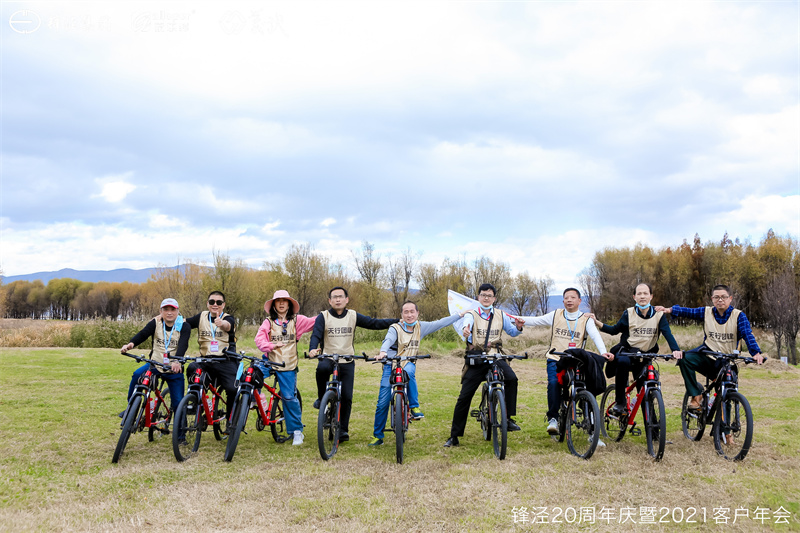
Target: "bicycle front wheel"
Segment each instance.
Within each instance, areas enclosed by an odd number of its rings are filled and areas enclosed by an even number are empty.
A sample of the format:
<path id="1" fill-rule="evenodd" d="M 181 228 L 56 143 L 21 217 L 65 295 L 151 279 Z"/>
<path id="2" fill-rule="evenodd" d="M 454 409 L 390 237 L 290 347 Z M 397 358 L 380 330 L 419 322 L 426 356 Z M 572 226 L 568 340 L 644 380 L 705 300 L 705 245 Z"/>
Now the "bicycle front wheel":
<path id="1" fill-rule="evenodd" d="M 584 459 L 589 459 L 595 451 L 601 431 L 599 423 L 600 419 L 599 410 L 594 396 L 585 390 L 581 390 L 576 394 L 574 402 L 570 402 L 567 424 L 567 440 L 569 449 L 572 454 Z"/>
<path id="2" fill-rule="evenodd" d="M 689 410 L 688 405 L 691 399 L 691 396 L 687 391 L 684 396 L 682 404 L 681 419 L 683 434 L 689 439 L 693 441 L 699 441 L 702 437 L 706 426 L 704 411 L 704 407 L 707 395 L 703 394 L 701 408 L 697 410 Z"/>
<path id="3" fill-rule="evenodd" d="M 238 396 L 234 408 L 232 420 L 232 426 L 227 441 L 226 449 L 224 455 L 224 460 L 228 462 L 232 461 L 240 437 L 245 428 L 250 407 L 250 395 L 247 391 Z"/>
<path id="4" fill-rule="evenodd" d="M 648 452 L 656 461 L 660 461 L 663 456 L 666 440 L 666 425 L 665 410 L 661 391 L 657 389 L 651 389 L 645 399 L 645 404 L 643 413 L 645 418 L 645 429 Z"/>
<path id="5" fill-rule="evenodd" d="M 318 420 L 318 445 L 320 454 L 323 460 L 329 460 L 336 452 L 338 448 L 340 432 L 340 402 L 334 390 L 328 390 L 323 396 L 320 405 Z"/>
<path id="6" fill-rule="evenodd" d="M 203 429 L 204 415 L 203 410 L 198 397 L 194 392 L 189 392 L 181 401 L 176 410 L 173 427 L 173 451 L 177 460 L 181 462 L 187 460 L 198 450 Z"/>
<path id="7" fill-rule="evenodd" d="M 170 401 L 170 397 L 168 388 L 166 385 L 161 391 L 163 401 L 156 399 L 156 406 L 151 420 L 151 424 L 149 428 L 148 439 L 151 442 L 165 435 L 169 435 L 169 425 L 168 406 Z"/>
<path id="8" fill-rule="evenodd" d="M 712 430 L 715 447 L 718 453 L 729 460 L 740 461 L 744 459 L 752 445 L 753 427 L 753 418 L 751 408 L 745 396 L 735 390 L 727 393 L 724 400 L 718 408 Z"/>
<path id="9" fill-rule="evenodd" d="M 403 394 L 396 394 L 394 402 L 394 426 L 396 441 L 396 459 L 398 464 L 403 464 L 404 450 L 405 434 L 408 426 L 407 409 L 405 398 Z"/>
<path id="10" fill-rule="evenodd" d="M 492 391 L 491 398 L 491 409 L 492 443 L 495 456 L 500 460 L 505 459 L 507 448 L 507 416 L 506 405 L 503 391 L 499 389 Z"/>
<path id="11" fill-rule="evenodd" d="M 124 421 L 123 422 L 122 429 L 116 448 L 112 457 L 112 463 L 118 463 L 119 460 L 126 446 L 130 436 L 134 432 L 135 424 L 139 417 L 139 413 L 142 402 L 142 396 L 138 394 L 132 398 L 127 410 Z"/>
<path id="12" fill-rule="evenodd" d="M 616 416 L 609 413 L 610 409 L 615 405 L 615 385 L 609 385 L 605 391 L 602 397 L 600 409 L 603 419 L 603 423 L 602 430 L 604 435 L 610 439 L 617 442 L 621 441 L 625 434 L 627 427 L 628 418 L 627 414 Z"/>
<path id="13" fill-rule="evenodd" d="M 480 407 L 479 408 L 479 420 L 481 427 L 484 440 L 488 441 L 492 439 L 490 406 L 488 385 L 485 382 L 482 387 Z"/>

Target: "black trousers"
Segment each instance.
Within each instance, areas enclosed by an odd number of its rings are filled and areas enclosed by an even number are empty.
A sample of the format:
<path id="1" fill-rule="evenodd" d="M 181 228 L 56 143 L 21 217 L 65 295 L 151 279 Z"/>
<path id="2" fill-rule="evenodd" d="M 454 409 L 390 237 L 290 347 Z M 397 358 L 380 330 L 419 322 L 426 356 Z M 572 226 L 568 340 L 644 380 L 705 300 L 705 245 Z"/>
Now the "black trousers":
<path id="1" fill-rule="evenodd" d="M 186 373 L 187 380 L 191 379 L 199 366 L 209 377 L 215 381 L 218 387 L 225 391 L 226 401 L 226 414 L 230 414 L 230 407 L 237 393 L 237 388 L 235 384 L 239 363 L 235 361 L 226 361 L 215 363 L 197 363 L 193 362 L 188 365 Z"/>
<path id="2" fill-rule="evenodd" d="M 616 365 L 615 382 L 615 402 L 621 404 L 625 404 L 625 391 L 628 385 L 628 376 L 630 372 L 635 380 L 641 373 L 642 369 L 646 366 L 643 360 L 639 358 L 631 358 L 627 356 L 621 356 L 617 355 L 615 358 Z"/>
<path id="3" fill-rule="evenodd" d="M 468 366 L 467 370 L 461 381 L 462 387 L 454 409 L 450 437 L 463 437 L 473 397 L 478 388 L 485 379 L 487 373 L 491 367 L 489 362 L 474 366 Z M 518 380 L 516 375 L 510 366 L 506 361 L 500 361 L 498 365 L 504 374 L 504 384 L 507 413 L 508 418 L 516 415 Z"/>
<path id="4" fill-rule="evenodd" d="M 354 382 L 354 373 L 355 363 L 340 363 L 338 374 L 338 378 L 341 383 L 341 431 L 345 432 L 349 432 L 349 421 L 351 413 L 352 405 Z M 319 361 L 316 371 L 316 378 L 318 393 L 318 398 L 321 399 L 325 392 L 327 383 L 333 372 L 334 364 L 330 359 L 323 359 Z"/>

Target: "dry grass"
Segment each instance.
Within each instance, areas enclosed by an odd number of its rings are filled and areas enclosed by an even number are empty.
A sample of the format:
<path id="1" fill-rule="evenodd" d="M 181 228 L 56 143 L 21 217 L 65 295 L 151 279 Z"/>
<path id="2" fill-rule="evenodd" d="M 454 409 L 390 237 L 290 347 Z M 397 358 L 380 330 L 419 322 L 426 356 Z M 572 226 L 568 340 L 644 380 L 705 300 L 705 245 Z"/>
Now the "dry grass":
<path id="1" fill-rule="evenodd" d="M 0 319 L 0 347 L 44 347 L 67 346 L 73 324 L 65 321 L 21 319 Z"/>

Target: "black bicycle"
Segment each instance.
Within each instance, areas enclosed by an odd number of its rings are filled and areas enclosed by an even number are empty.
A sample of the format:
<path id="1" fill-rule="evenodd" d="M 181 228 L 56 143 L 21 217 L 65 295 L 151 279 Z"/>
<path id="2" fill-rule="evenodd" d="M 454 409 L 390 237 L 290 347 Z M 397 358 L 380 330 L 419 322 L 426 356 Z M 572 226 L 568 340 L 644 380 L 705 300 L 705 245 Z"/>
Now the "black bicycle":
<path id="1" fill-rule="evenodd" d="M 562 443 L 566 437 L 569 450 L 574 455 L 583 459 L 588 459 L 592 456 L 596 449 L 601 431 L 600 412 L 594 396 L 587 390 L 584 379 L 584 361 L 565 352 L 558 352 L 553 349 L 549 352 L 560 357 L 560 363 L 563 369 L 559 374 L 559 384 L 561 388 L 561 404 L 558 417 L 558 434 L 552 437 Z"/>
<path id="2" fill-rule="evenodd" d="M 705 350 L 699 353 L 716 358 L 719 369 L 715 378 L 711 380 L 707 377 L 699 409 L 689 409 L 690 395 L 686 392 L 682 404 L 681 421 L 684 434 L 690 440 L 699 441 L 703 435 L 707 424 L 711 423 L 711 430 L 715 447 L 718 453 L 728 460 L 740 461 L 744 459 L 751 447 L 753 434 L 753 418 L 751 408 L 745 396 L 738 391 L 738 370 L 737 361 L 742 361 L 746 364 L 757 362 L 753 357 L 740 355 L 738 351 L 729 354 Z"/>
<path id="3" fill-rule="evenodd" d="M 323 460 L 329 460 L 337 452 L 341 430 L 341 383 L 338 379 L 339 362 L 344 361 L 348 362 L 357 359 L 366 360 L 366 356 L 331 354 L 320 354 L 316 358 L 327 358 L 333 361 L 334 366 L 330 381 L 326 384 L 326 390 L 320 402 L 317 427 L 317 432 L 319 451 Z"/>
<path id="4" fill-rule="evenodd" d="M 391 366 L 390 379 L 391 394 L 390 407 L 390 427 L 384 430 L 394 432 L 396 437 L 396 455 L 397 463 L 402 464 L 404 457 L 404 445 L 410 422 L 413 420 L 409 399 L 408 389 L 409 377 L 403 368 L 403 362 L 415 362 L 420 359 L 429 359 L 431 355 L 400 356 L 387 356 L 379 360 L 369 358 L 365 359 Z"/>
<path id="5" fill-rule="evenodd" d="M 469 359 L 477 360 L 490 364 L 482 387 L 481 400 L 479 409 L 471 411 L 470 415 L 480 423 L 484 439 L 492 440 L 494 455 L 501 460 L 505 459 L 507 448 L 507 426 L 508 418 L 505 398 L 504 379 L 502 370 L 497 363 L 505 361 L 516 359 L 527 359 L 527 353 L 523 356 L 508 354 L 485 354 L 467 355 Z"/>
<path id="6" fill-rule="evenodd" d="M 148 441 L 153 441 L 163 435 L 169 435 L 169 425 L 172 415 L 170 408 L 169 391 L 156 369 L 160 369 L 165 372 L 171 372 L 170 365 L 155 361 L 146 356 L 125 353 L 124 355 L 132 358 L 138 362 L 143 362 L 151 365 L 141 377 L 136 385 L 135 390 L 129 401 L 121 423 L 121 433 L 112 458 L 112 463 L 118 463 L 131 435 L 138 431 L 148 430 Z"/>
<path id="7" fill-rule="evenodd" d="M 663 457 L 666 441 L 666 422 L 664 402 L 662 397 L 658 366 L 654 359 L 673 360 L 672 354 L 662 355 L 653 353 L 631 352 L 620 351 L 616 356 L 625 356 L 642 360 L 644 364 L 638 377 L 626 389 L 626 402 L 625 411 L 619 415 L 612 410 L 615 403 L 615 385 L 609 385 L 603 395 L 600 408 L 604 420 L 603 433 L 612 440 L 619 442 L 627 432 L 635 436 L 641 435 L 641 430 L 636 427 L 635 417 L 641 405 L 648 452 L 657 462 Z M 638 392 L 632 392 L 635 387 Z"/>

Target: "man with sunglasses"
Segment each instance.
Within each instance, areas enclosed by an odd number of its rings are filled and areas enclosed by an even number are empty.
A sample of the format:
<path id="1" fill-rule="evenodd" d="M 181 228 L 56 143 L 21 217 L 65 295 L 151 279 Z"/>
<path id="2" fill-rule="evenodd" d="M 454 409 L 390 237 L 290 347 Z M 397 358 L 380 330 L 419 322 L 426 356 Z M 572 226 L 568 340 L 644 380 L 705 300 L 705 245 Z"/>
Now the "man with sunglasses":
<path id="1" fill-rule="evenodd" d="M 309 345 L 309 357 L 315 357 L 321 353 L 345 355 L 354 355 L 354 336 L 356 327 L 374 330 L 385 330 L 400 319 L 381 319 L 371 318 L 346 308 L 349 301 L 347 289 L 336 286 L 328 292 L 330 308 L 317 316 Z M 354 378 L 354 361 L 346 362 L 340 361 L 339 372 L 339 379 L 342 385 L 341 426 L 340 442 L 349 441 L 349 421 L 352 405 Z M 333 362 L 328 359 L 321 359 L 318 364 L 316 375 L 318 397 L 313 407 L 318 409 L 328 380 L 333 372 Z"/>
<path id="2" fill-rule="evenodd" d="M 731 353 L 739 348 L 740 340 L 744 339 L 750 353 L 759 365 L 763 363 L 763 357 L 759 346 L 753 334 L 751 326 L 744 312 L 733 307 L 730 288 L 726 285 L 716 285 L 712 290 L 712 307 L 685 308 L 675 305 L 671 307 L 655 307 L 656 312 L 662 311 L 675 317 L 687 318 L 703 322 L 705 338 L 702 345 L 690 351 L 685 352 L 684 357 L 678 362 L 687 392 L 693 397 L 687 407 L 691 409 L 699 409 L 702 396 L 702 387 L 696 382 L 696 371 L 707 377 L 712 376 L 716 369 L 714 359 L 700 353 L 706 349 L 723 353 Z"/>
<path id="3" fill-rule="evenodd" d="M 224 312 L 225 306 L 225 295 L 219 291 L 214 291 L 209 294 L 207 302 L 207 310 L 187 319 L 186 322 L 193 328 L 198 329 L 198 339 L 200 354 L 204 357 L 220 356 L 220 361 L 212 363 L 198 363 L 192 362 L 187 368 L 186 374 L 187 380 L 193 376 L 198 367 L 207 373 L 226 393 L 226 413 L 237 392 L 235 381 L 238 368 L 238 362 L 225 358 L 224 352 L 229 349 L 235 351 L 235 320 L 233 316 Z"/>

